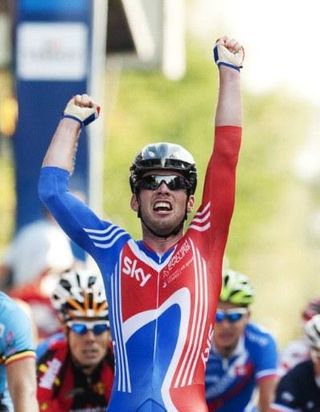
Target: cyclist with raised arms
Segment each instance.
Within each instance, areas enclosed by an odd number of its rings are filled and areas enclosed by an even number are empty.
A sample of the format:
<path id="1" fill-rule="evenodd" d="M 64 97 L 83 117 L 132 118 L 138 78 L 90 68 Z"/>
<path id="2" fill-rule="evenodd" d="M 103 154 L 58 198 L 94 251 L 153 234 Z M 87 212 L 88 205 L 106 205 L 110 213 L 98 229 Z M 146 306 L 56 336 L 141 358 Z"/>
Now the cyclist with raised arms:
<path id="1" fill-rule="evenodd" d="M 299 411 L 312 412 L 316 412 L 320 411 L 320 314 L 316 314 L 304 325 L 304 332 L 310 348 L 310 358 L 298 363 L 283 376 L 277 385 L 275 397 L 269 412 L 294 412 Z"/>
<path id="2" fill-rule="evenodd" d="M 223 284 L 217 310 L 212 349 L 208 360 L 206 374 L 206 394 L 209 411 L 220 412 L 251 412 L 256 411 L 267 412 L 272 401 L 277 378 L 277 352 L 275 340 L 270 333 L 254 323 L 250 322 L 250 307 L 254 299 L 254 292 L 249 278 L 244 274 L 229 269 L 224 272 L 223 279 Z"/>
<path id="3" fill-rule="evenodd" d="M 108 307 L 102 281 L 101 276 L 86 270 L 79 271 L 68 271 L 62 274 L 52 294 L 52 303 L 62 323 L 63 332 L 54 335 L 41 343 L 37 349 L 37 372 L 38 388 L 37 395 L 41 411 L 52 412 L 67 412 L 71 411 L 84 412 L 91 411 L 100 412 L 105 411 L 109 401 L 113 382 L 114 364 L 109 330 Z"/>
<path id="4" fill-rule="evenodd" d="M 204 385 L 205 366 L 221 284 L 221 266 L 234 204 L 235 188 L 235 175 L 241 136 L 242 111 L 240 87 L 240 71 L 243 59 L 243 48 L 238 42 L 225 36 L 218 40 L 214 49 L 214 57 L 219 69 L 219 94 L 216 114 L 214 147 L 205 178 L 202 202 L 187 231 L 183 232 L 186 215 L 192 211 L 197 179 L 195 163 L 191 154 L 180 145 L 168 143 L 153 143 L 142 149 L 131 166 L 130 184 L 132 192 L 131 207 L 141 220 L 142 240 L 136 241 L 123 229 L 107 221 L 101 220 L 86 206 L 68 192 L 68 178 L 73 169 L 74 158 L 81 127 L 96 118 L 99 112 L 97 104 L 87 95 L 77 95 L 69 101 L 45 157 L 39 184 L 40 197 L 70 237 L 94 258 L 102 273 L 109 303 L 111 331 L 115 346 L 116 371 L 112 395 L 108 410 L 114 412 L 147 412 L 174 411 L 207 412 Z"/>

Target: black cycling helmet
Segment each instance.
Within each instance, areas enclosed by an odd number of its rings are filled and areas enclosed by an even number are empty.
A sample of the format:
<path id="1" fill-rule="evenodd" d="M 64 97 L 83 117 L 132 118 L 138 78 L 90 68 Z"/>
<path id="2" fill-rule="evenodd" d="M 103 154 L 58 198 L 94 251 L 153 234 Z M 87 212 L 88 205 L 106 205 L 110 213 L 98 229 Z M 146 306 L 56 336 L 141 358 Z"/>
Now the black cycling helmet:
<path id="1" fill-rule="evenodd" d="M 130 176 L 129 180 L 132 193 L 136 193 L 139 187 L 139 181 L 146 172 L 158 169 L 162 169 L 170 171 L 175 171 L 180 173 L 187 179 L 190 184 L 190 188 L 187 190 L 189 195 L 195 193 L 197 182 L 197 174 L 195 162 L 191 153 L 181 146 L 177 144 L 162 142 L 159 143 L 153 143 L 144 147 L 134 160 L 130 168 Z"/>

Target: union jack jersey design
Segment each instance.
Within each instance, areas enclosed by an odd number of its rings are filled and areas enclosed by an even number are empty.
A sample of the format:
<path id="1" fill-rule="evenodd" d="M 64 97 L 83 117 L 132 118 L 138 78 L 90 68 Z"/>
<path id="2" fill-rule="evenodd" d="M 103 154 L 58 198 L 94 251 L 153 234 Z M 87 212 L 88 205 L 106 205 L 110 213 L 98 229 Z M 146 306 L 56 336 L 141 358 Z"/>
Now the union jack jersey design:
<path id="1" fill-rule="evenodd" d="M 116 366 L 113 390 L 108 410 L 112 412 L 159 412 L 164 411 L 207 412 L 204 383 L 205 364 L 209 353 L 214 316 L 221 285 L 221 266 L 234 204 L 235 172 L 240 144 L 241 128 L 229 126 L 216 128 L 215 144 L 205 179 L 202 203 L 183 237 L 169 250 L 160 256 L 150 249 L 141 241 L 134 241 L 125 230 L 109 222 L 102 221 L 84 204 L 67 191 L 69 172 L 58 168 L 48 167 L 42 169 L 39 185 L 40 196 L 67 234 L 95 259 L 103 276 L 108 300 Z"/>

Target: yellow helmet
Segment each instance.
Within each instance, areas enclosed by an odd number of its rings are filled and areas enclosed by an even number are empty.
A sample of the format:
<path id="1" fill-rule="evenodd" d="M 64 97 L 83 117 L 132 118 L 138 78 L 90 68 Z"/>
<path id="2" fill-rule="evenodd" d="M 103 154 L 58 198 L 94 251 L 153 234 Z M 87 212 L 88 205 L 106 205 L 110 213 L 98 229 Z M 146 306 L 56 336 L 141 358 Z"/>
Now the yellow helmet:
<path id="1" fill-rule="evenodd" d="M 220 300 L 222 302 L 228 302 L 236 305 L 247 306 L 253 302 L 254 298 L 254 292 L 251 284 L 249 278 L 245 275 L 239 272 L 230 269 L 226 269 L 223 274 L 222 291 L 221 289 Z"/>

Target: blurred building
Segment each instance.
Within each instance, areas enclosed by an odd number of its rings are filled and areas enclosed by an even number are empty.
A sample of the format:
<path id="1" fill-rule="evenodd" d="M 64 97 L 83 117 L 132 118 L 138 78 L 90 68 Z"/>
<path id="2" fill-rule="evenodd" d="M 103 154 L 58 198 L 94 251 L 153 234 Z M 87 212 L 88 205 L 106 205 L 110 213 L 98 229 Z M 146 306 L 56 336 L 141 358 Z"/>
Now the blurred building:
<path id="1" fill-rule="evenodd" d="M 144 69 L 156 69 L 160 68 L 165 76 L 173 80 L 180 79 L 185 73 L 186 66 L 185 61 L 185 45 L 186 9 L 185 0 L 177 0 L 173 1 L 167 0 L 125 0 L 109 0 L 106 50 L 110 64 L 120 62 L 125 67 L 134 67 Z"/>
<path id="2" fill-rule="evenodd" d="M 18 0 L 14 1 L 2 0 L 0 4 L 0 26 L 2 15 L 6 24 L 2 27 L 7 35 L 0 36 L 1 48 L 0 65 L 11 63 L 14 70 L 14 83 L 17 88 L 11 92 L 17 96 L 19 111 L 17 126 L 13 138 L 16 185 L 16 230 L 39 218 L 41 214 L 41 206 L 37 196 L 37 181 L 42 159 L 67 98 L 76 92 L 93 94 L 98 101 L 103 101 L 105 97 L 104 75 L 106 67 L 136 68 L 144 70 L 161 70 L 165 76 L 173 80 L 180 79 L 185 74 L 185 0 L 107 0 L 96 0 L 92 3 L 85 0 L 41 0 Z M 106 131 L 102 129 L 103 122 L 97 122 L 81 133 L 88 134 L 89 139 L 82 138 L 78 150 L 78 161 L 71 186 L 74 190 L 81 191 L 95 210 L 100 211 L 102 200 L 102 167 L 103 142 Z M 9 35 L 11 25 L 13 36 Z"/>

